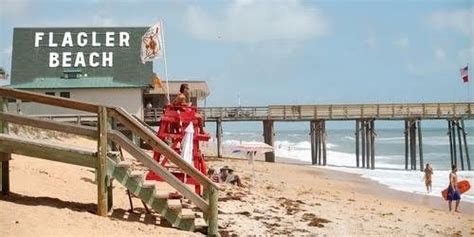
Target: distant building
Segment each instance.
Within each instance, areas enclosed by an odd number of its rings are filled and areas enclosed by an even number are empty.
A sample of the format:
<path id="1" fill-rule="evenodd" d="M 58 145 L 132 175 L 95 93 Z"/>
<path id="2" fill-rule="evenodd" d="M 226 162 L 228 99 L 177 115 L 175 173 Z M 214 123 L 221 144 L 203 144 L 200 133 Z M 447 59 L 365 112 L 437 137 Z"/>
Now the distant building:
<path id="1" fill-rule="evenodd" d="M 152 61 L 142 65 L 140 58 L 141 37 L 148 28 L 142 27 L 118 27 L 104 28 L 14 28 L 11 81 L 10 87 L 20 89 L 94 103 L 122 107 L 129 112 L 143 119 L 143 110 L 149 99 L 153 103 L 153 107 L 162 106 L 165 102 L 163 94 L 151 87 L 153 75 L 153 66 Z M 47 114 L 76 114 L 81 112 L 62 108 L 40 105 L 33 103 L 21 103 L 21 111 L 26 114 L 42 115 Z M 196 101 L 204 99 L 209 93 L 205 84 L 206 92 L 196 92 Z M 176 95 L 175 85 L 182 82 L 171 82 L 171 98 Z M 194 83 L 201 84 L 206 82 L 189 82 L 192 89 Z"/>

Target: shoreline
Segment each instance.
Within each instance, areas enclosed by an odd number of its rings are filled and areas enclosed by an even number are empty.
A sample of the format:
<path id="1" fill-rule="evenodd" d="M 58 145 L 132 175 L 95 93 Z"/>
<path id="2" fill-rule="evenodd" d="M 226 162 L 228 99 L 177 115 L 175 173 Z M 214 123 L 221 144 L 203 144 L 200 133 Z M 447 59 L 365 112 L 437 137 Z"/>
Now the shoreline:
<path id="1" fill-rule="evenodd" d="M 409 201 L 415 204 L 442 211 L 448 212 L 448 202 L 442 199 L 441 195 L 438 197 L 426 194 L 427 193 L 417 193 L 406 191 L 398 190 L 391 188 L 387 185 L 371 179 L 364 177 L 360 174 L 333 169 L 339 166 L 326 166 L 328 167 L 312 165 L 308 162 L 295 159 L 279 157 L 275 157 L 275 163 L 278 164 L 295 165 L 309 167 L 317 169 L 321 172 L 324 172 L 325 176 L 338 180 L 344 181 L 351 180 L 351 182 L 359 182 L 363 184 L 361 192 L 366 194 L 383 197 L 388 199 Z M 463 201 L 461 195 L 461 200 L 459 208 L 462 213 L 473 214 L 474 216 L 474 204 L 471 202 Z M 248 161 L 244 158 L 232 157 L 217 158 L 217 159 L 230 160 L 236 159 L 237 160 Z M 255 160 L 255 162 L 260 162 L 265 163 L 263 160 Z M 348 167 L 352 169 L 356 167 Z M 454 201 L 453 203 L 453 209 L 454 207 Z"/>

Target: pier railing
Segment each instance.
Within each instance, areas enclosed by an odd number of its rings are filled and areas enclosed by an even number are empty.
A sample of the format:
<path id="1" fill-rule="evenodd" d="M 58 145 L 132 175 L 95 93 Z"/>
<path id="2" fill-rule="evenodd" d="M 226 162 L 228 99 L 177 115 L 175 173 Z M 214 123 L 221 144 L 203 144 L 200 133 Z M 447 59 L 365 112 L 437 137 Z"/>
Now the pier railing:
<path id="1" fill-rule="evenodd" d="M 392 119 L 417 118 L 430 119 L 468 118 L 474 118 L 473 110 L 474 103 L 407 103 L 405 104 L 354 104 L 344 105 L 340 104 L 330 105 L 299 105 L 295 106 L 281 105 L 273 105 L 268 107 L 268 119 L 277 120 L 306 120 L 321 119 L 340 120 L 366 118 L 385 119 L 389 120 Z"/>
<path id="2" fill-rule="evenodd" d="M 199 108 L 200 113 L 209 121 L 214 121 L 218 119 L 225 121 L 258 121 L 265 120 L 292 121 L 324 119 L 331 120 L 345 120 L 367 118 L 372 118 L 384 120 L 390 120 L 410 118 L 437 119 L 446 119 L 455 118 L 474 119 L 474 103 L 398 103 L 396 104 L 338 104 L 316 105 L 278 105 L 247 107 L 205 107 Z M 154 122 L 159 121 L 162 111 L 156 107 L 151 109 L 145 109 L 145 121 L 150 122 Z"/>

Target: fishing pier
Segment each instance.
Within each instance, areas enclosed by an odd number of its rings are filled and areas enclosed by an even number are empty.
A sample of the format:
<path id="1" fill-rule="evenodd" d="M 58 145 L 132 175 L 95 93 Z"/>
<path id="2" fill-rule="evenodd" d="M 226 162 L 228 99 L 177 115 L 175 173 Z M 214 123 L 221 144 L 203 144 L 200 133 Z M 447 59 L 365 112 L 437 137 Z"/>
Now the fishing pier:
<path id="1" fill-rule="evenodd" d="M 474 103 L 404 103 L 402 104 L 343 104 L 321 105 L 274 105 L 262 107 L 204 107 L 199 109 L 206 122 L 216 122 L 217 153 L 220 158 L 222 154 L 221 146 L 223 131 L 222 126 L 223 122 L 261 121 L 263 126 L 263 139 L 265 143 L 273 146 L 275 133 L 274 122 L 309 122 L 309 132 L 311 147 L 312 165 L 327 165 L 326 130 L 326 121 L 355 121 L 355 166 L 370 169 L 375 169 L 375 141 L 376 137 L 375 128 L 376 120 L 396 120 L 405 122 L 405 170 L 423 170 L 424 164 L 423 157 L 422 120 L 447 120 L 451 164 L 455 164 L 462 170 L 472 170 L 467 141 L 464 120 L 474 119 Z M 148 109 L 145 113 L 145 121 L 149 124 L 157 124 L 161 112 L 157 109 Z M 265 153 L 265 161 L 270 162 L 275 162 L 275 153 Z"/>

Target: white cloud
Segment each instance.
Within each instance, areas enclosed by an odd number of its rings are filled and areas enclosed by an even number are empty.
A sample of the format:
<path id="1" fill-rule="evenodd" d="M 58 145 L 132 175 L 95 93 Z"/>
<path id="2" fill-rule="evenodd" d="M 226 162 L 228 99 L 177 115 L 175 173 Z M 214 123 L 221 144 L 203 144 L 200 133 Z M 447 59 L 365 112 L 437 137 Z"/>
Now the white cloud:
<path id="1" fill-rule="evenodd" d="M 449 29 L 457 31 L 467 35 L 473 34 L 471 33 L 474 32 L 474 7 L 466 9 L 450 10 L 437 11 L 430 14 L 426 17 L 427 22 L 433 27 L 437 29 Z"/>
<path id="2" fill-rule="evenodd" d="M 408 48 L 410 43 L 409 44 L 409 39 L 406 37 L 402 37 L 400 38 L 396 40 L 395 39 L 394 45 L 403 50 Z"/>
<path id="3" fill-rule="evenodd" d="M 197 6 L 189 6 L 185 15 L 185 24 L 189 32 L 199 39 L 206 40 L 223 40 L 237 42 L 259 42 L 271 40 L 283 40 L 300 41 L 327 35 L 330 31 L 328 21 L 317 8 L 304 6 L 301 2 L 296 0 L 288 1 L 263 1 L 242 0 L 235 1 L 227 6 L 220 15 L 212 15 L 201 8 Z"/>
<path id="4" fill-rule="evenodd" d="M 457 52 L 457 58 L 453 58 L 456 64 L 463 64 L 467 62 L 472 62 L 474 58 L 474 6 L 469 8 L 452 10 L 442 10 L 433 12 L 425 17 L 425 20 L 432 28 L 440 30 L 450 30 L 461 34 L 468 38 L 468 42 L 471 43 L 469 47 L 462 49 Z M 446 55 L 444 50 L 435 49 L 434 55 L 436 59 L 445 59 Z"/>

